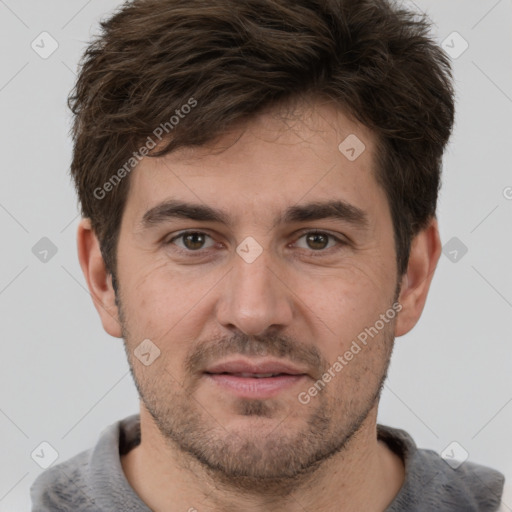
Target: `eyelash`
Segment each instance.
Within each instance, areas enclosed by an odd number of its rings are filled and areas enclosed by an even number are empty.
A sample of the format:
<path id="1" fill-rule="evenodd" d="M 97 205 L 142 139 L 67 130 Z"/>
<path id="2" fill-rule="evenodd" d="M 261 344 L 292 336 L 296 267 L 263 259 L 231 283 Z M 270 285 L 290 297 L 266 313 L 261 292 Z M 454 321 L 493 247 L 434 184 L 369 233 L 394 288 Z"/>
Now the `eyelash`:
<path id="1" fill-rule="evenodd" d="M 348 245 L 348 242 L 328 232 L 317 230 L 302 231 L 297 239 L 298 240 L 308 235 L 313 235 L 318 234 L 326 236 L 330 239 L 334 240 L 337 244 L 335 246 L 324 249 L 320 249 L 316 250 L 312 249 L 301 249 L 304 251 L 308 251 L 311 255 L 320 256 L 330 254 L 333 249 L 335 250 Z M 186 236 L 192 234 L 197 234 L 204 235 L 207 237 L 212 238 L 210 234 L 200 231 L 192 230 L 182 232 L 167 241 L 164 242 L 164 245 L 172 245 L 177 239 L 182 239 Z M 204 253 L 211 249 L 203 249 L 193 250 L 185 249 L 176 246 L 176 250 L 181 254 L 185 254 L 190 257 L 199 256 L 204 256 Z"/>

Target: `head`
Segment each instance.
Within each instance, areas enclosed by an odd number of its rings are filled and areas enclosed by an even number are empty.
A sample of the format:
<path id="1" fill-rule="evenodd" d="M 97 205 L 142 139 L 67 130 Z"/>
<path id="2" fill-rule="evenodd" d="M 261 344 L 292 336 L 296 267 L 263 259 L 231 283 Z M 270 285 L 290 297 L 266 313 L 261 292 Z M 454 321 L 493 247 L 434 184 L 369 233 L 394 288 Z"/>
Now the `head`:
<path id="1" fill-rule="evenodd" d="M 442 155 L 452 128 L 454 111 L 450 69 L 447 58 L 429 37 L 429 22 L 386 1 L 316 0 L 219 0 L 213 4 L 197 0 L 138 0 L 124 4 L 102 27 L 102 34 L 87 48 L 70 105 L 75 116 L 72 171 L 84 218 L 79 229 L 79 258 L 105 329 L 114 336 L 123 337 L 132 372 L 144 407 L 168 444 L 190 454 L 213 471 L 247 482 L 252 478 L 290 478 L 306 472 L 347 445 L 359 428 L 375 416 L 395 337 L 407 333 L 419 319 L 441 249 L 435 216 Z M 303 375 L 273 397 L 244 398 L 212 381 L 209 371 L 216 363 L 240 356 L 258 363 L 269 358 L 288 362 Z M 147 366 L 137 358 L 137 347 L 147 338 L 160 355 Z"/>

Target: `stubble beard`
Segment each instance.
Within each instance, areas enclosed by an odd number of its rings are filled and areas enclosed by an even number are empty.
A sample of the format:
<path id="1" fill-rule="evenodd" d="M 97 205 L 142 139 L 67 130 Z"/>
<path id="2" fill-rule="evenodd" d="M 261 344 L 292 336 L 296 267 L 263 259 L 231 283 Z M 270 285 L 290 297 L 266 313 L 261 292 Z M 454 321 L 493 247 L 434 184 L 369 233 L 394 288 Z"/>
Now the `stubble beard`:
<path id="1" fill-rule="evenodd" d="M 324 462 L 347 448 L 364 426 L 371 412 L 376 409 L 387 374 L 394 341 L 394 322 L 390 322 L 373 343 L 380 344 L 375 355 L 380 361 L 380 366 L 373 369 L 373 376 L 378 375 L 369 390 L 365 378 L 369 366 L 361 365 L 361 375 L 354 371 L 350 383 L 357 388 L 352 396 L 345 394 L 338 398 L 328 391 L 331 386 L 336 386 L 336 378 L 341 385 L 349 366 L 337 376 L 307 406 L 310 412 L 303 426 L 293 432 L 286 428 L 286 416 L 272 400 L 237 399 L 235 403 L 236 415 L 256 418 L 253 427 L 236 432 L 227 430 L 208 411 L 208 404 L 201 404 L 194 396 L 198 380 L 179 384 L 162 363 L 154 368 L 157 373 L 147 373 L 132 355 L 136 342 L 130 338 L 120 302 L 118 302 L 125 346 L 131 372 L 140 397 L 166 443 L 179 457 L 181 465 L 196 474 L 199 468 L 221 487 L 225 486 L 243 492 L 265 493 L 270 496 L 284 497 L 312 479 Z M 260 428 L 263 418 L 277 418 L 272 430 Z M 299 414 L 304 406 L 297 401 Z"/>

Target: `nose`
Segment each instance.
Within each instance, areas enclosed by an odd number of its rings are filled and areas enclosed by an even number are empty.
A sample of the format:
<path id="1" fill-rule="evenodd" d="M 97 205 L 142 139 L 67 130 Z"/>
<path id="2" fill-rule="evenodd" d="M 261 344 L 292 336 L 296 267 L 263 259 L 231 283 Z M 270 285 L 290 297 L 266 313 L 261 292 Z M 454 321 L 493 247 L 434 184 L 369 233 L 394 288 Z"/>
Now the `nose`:
<path id="1" fill-rule="evenodd" d="M 222 284 L 216 311 L 218 321 L 224 328 L 241 331 L 247 335 L 256 336 L 264 334 L 268 330 L 281 329 L 285 326 L 289 325 L 293 317 L 293 294 L 285 282 L 286 278 L 281 269 L 281 276 L 278 277 L 279 261 L 272 261 L 272 255 L 265 249 L 260 256 L 250 264 L 238 255 L 234 255 L 233 268 L 228 274 Z"/>

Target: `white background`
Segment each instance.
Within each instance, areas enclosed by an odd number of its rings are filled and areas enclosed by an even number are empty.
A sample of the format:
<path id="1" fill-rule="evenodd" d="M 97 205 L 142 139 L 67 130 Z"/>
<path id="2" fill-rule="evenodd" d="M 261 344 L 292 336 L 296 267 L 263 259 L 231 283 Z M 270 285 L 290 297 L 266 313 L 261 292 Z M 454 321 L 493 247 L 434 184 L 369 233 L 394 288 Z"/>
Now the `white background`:
<path id="1" fill-rule="evenodd" d="M 104 427 L 138 410 L 137 394 L 130 376 L 121 340 L 109 337 L 103 330 L 85 285 L 76 254 L 77 202 L 68 173 L 71 155 L 70 118 L 65 102 L 75 78 L 76 65 L 100 18 L 119 5 L 120 1 L 34 0 L 0 0 L 0 27 L 1 55 L 0 78 L 1 145 L 0 202 L 1 255 L 0 276 L 1 353 L 0 362 L 0 511 L 29 511 L 29 486 L 42 470 L 31 458 L 31 452 L 45 440 L 59 452 L 58 463 L 93 445 Z M 512 0 L 478 0 L 416 1 L 417 8 L 427 11 L 435 23 L 435 37 L 440 43 L 456 30 L 470 46 L 454 63 L 457 92 L 457 117 L 454 135 L 445 158 L 443 184 L 438 213 L 443 244 L 456 236 L 469 250 L 456 264 L 443 254 L 422 319 L 411 333 L 397 340 L 389 377 L 381 403 L 379 422 L 410 431 L 419 446 L 440 451 L 456 440 L 474 461 L 499 469 L 512 481 L 512 347 L 512 229 L 512 201 L 504 196 L 512 197 L 511 118 L 512 110 Z M 48 59 L 42 59 L 30 46 L 42 31 L 48 31 L 60 46 Z M 58 253 L 44 264 L 32 252 L 33 245 L 46 236 L 57 246 Z"/>

